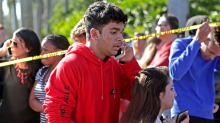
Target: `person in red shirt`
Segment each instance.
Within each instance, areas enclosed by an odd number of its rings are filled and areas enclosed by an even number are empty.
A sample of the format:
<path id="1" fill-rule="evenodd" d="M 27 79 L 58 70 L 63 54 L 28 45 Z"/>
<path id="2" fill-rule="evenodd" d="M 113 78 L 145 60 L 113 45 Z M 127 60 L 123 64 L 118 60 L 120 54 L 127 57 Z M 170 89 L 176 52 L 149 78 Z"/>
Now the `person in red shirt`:
<path id="1" fill-rule="evenodd" d="M 94 3 L 89 6 L 84 16 L 86 27 L 86 31 L 87 41 L 86 45 L 79 43 L 74 43 L 68 50 L 66 55 L 59 63 L 52 73 L 46 86 L 46 99 L 43 105 L 49 122 L 52 123 L 56 122 L 63 123 L 119 123 L 119 115 L 120 99 L 130 99 L 131 93 L 131 88 L 135 77 L 141 69 L 134 56 L 133 49 L 127 46 L 123 38 L 123 33 L 125 25 L 127 21 L 127 17 L 120 8 L 112 4 L 99 1 Z M 115 56 L 121 47 L 124 56 L 117 61 L 114 56 Z"/>
<path id="2" fill-rule="evenodd" d="M 154 57 L 149 65 L 150 66 L 154 66 L 152 67 L 159 66 L 168 66 L 169 61 L 168 59 L 170 52 L 170 47 L 173 41 L 178 37 L 177 34 L 164 34 L 166 35 L 161 35 L 157 38 L 160 38 L 163 44 L 163 46 L 160 46 L 162 47 L 158 49 Z M 164 14 L 159 20 L 156 27 L 156 32 L 158 33 L 171 30 L 173 29 L 177 29 L 179 27 L 179 23 L 177 17 L 173 16 L 175 15 L 168 14 Z"/>

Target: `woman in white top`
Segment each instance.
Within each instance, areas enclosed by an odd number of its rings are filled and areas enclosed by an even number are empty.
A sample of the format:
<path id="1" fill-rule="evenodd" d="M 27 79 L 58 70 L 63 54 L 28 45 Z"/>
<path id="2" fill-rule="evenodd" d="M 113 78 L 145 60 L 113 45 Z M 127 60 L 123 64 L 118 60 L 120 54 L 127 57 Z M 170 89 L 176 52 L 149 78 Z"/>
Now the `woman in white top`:
<path id="1" fill-rule="evenodd" d="M 134 81 L 132 89 L 132 95 L 129 106 L 128 106 L 127 110 L 123 115 L 121 121 L 123 123 L 163 123 L 169 123 L 170 121 L 166 119 L 163 121 L 160 120 L 161 115 L 163 111 L 172 108 L 174 100 L 176 93 L 173 86 L 173 83 L 170 77 L 169 78 L 169 73 L 168 68 L 164 66 L 159 66 L 161 67 L 147 68 L 139 72 Z M 189 116 L 188 116 L 180 123 L 188 123 L 189 121 Z M 175 122 L 177 118 L 174 118 L 173 122 Z"/>

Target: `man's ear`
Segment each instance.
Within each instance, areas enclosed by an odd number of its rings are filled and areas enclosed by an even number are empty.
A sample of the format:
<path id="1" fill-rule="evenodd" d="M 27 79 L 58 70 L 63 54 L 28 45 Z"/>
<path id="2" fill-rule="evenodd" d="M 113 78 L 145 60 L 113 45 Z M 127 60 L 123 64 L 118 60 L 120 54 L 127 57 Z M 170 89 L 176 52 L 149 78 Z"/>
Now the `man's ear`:
<path id="1" fill-rule="evenodd" d="M 93 27 L 90 31 L 91 39 L 96 40 L 98 39 L 99 35 L 99 30 L 98 30 L 94 28 Z"/>

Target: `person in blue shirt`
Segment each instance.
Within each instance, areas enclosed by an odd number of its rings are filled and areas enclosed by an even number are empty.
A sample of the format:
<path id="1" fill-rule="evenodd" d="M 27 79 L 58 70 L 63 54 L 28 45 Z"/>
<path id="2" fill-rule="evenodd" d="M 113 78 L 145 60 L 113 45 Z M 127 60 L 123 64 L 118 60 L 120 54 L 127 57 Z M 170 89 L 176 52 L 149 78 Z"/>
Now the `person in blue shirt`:
<path id="1" fill-rule="evenodd" d="M 191 36 L 184 38 L 180 38 L 175 40 L 172 45 L 169 60 L 169 65 L 170 75 L 173 80 L 175 89 L 177 93 L 177 97 L 175 98 L 174 105 L 171 111 L 172 115 L 173 116 L 186 109 L 189 109 L 190 123 L 214 123 L 213 109 L 214 105 L 215 98 L 214 77 L 214 69 L 220 70 L 220 28 L 209 28 L 208 22 L 204 22 L 196 32 L 195 36 Z"/>

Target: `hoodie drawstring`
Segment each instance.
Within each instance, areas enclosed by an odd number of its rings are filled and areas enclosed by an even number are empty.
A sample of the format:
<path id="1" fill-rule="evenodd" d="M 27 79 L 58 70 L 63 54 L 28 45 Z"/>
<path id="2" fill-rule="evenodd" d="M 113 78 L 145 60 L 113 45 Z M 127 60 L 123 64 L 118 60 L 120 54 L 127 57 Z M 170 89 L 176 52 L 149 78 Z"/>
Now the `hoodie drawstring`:
<path id="1" fill-rule="evenodd" d="M 101 77 L 102 89 L 102 93 L 101 98 L 103 101 L 104 97 L 104 91 L 103 88 L 104 90 L 103 83 L 104 85 L 103 80 L 103 70 L 101 61 L 100 60 L 101 72 Z"/>
<path id="2" fill-rule="evenodd" d="M 111 65 L 112 75 L 113 81 L 112 79 L 113 87 L 113 88 L 115 92 L 114 94 L 113 92 L 114 96 L 114 100 L 116 98 L 116 94 L 115 96 L 116 91 L 115 88 L 114 75 L 113 66 L 111 62 Z"/>
<path id="3" fill-rule="evenodd" d="M 101 83 L 102 83 L 102 86 L 101 89 L 102 89 L 102 95 L 101 95 L 101 100 L 103 100 L 104 98 L 103 66 L 102 66 L 102 62 L 100 61 L 101 72 L 100 73 L 101 73 Z M 113 83 L 113 94 L 114 94 L 114 99 L 116 98 L 116 92 L 117 90 L 115 89 L 115 82 L 114 82 L 114 70 L 113 70 L 113 66 L 111 62 L 112 82 Z M 112 62 L 112 61 L 111 61 Z"/>

